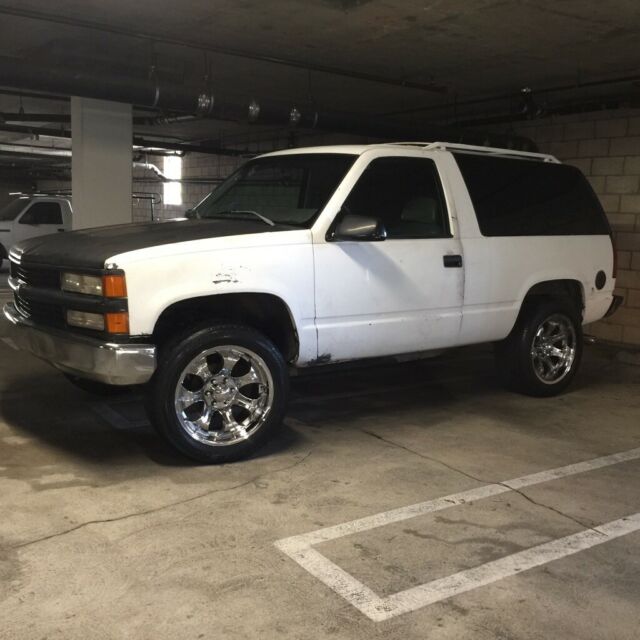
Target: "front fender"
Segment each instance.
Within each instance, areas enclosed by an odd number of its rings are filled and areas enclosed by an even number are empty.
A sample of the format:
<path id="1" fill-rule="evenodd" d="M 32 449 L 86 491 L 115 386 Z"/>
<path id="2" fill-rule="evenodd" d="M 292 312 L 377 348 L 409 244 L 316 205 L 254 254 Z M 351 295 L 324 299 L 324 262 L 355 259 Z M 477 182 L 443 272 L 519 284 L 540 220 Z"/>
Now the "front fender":
<path id="1" fill-rule="evenodd" d="M 267 294 L 282 299 L 289 311 L 300 342 L 299 361 L 303 362 L 317 357 L 317 342 L 314 317 L 313 254 L 310 243 L 287 243 L 283 245 L 227 248 L 176 255 L 151 256 L 147 253 L 144 260 L 127 260 L 126 254 L 113 259 L 126 273 L 129 302 L 130 330 L 133 335 L 151 335 L 162 312 L 176 303 L 192 299 L 223 294 Z"/>

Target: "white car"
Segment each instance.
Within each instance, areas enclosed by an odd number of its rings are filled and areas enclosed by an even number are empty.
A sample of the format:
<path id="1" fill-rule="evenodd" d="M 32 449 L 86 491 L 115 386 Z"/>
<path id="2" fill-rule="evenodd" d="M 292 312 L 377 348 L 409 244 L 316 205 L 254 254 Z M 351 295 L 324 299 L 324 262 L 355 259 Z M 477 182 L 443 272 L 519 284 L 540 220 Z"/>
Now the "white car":
<path id="1" fill-rule="evenodd" d="M 13 200 L 0 209 L 0 267 L 4 259 L 8 259 L 8 252 L 15 243 L 34 237 L 71 230 L 71 220 L 72 210 L 69 198 L 54 196 L 22 196 Z"/>
<path id="2" fill-rule="evenodd" d="M 595 194 L 580 171 L 546 155 L 441 143 L 403 143 L 297 149 L 268 154 L 249 161 L 191 211 L 190 219 L 87 230 L 19 243 L 11 253 L 11 283 L 16 301 L 5 307 L 5 315 L 15 326 L 15 341 L 65 372 L 80 387 L 105 391 L 109 385 L 146 384 L 147 404 L 154 426 L 175 448 L 198 461 L 217 462 L 237 459 L 251 453 L 278 429 L 286 410 L 289 369 L 403 354 L 429 355 L 451 346 L 495 342 L 500 371 L 511 386 L 531 395 L 548 396 L 562 392 L 576 375 L 582 352 L 582 326 L 613 312 L 622 300 L 614 295 L 615 261 L 609 225 Z"/>

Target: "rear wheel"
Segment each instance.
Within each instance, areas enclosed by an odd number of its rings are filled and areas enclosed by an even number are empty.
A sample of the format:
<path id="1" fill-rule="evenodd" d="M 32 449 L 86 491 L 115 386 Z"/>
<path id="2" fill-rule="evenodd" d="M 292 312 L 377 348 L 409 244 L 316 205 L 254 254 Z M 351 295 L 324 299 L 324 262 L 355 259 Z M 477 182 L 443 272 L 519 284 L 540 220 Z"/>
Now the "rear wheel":
<path id="1" fill-rule="evenodd" d="M 148 390 L 147 406 L 152 422 L 173 447 L 192 459 L 207 463 L 227 462 L 249 456 L 276 433 L 283 419 L 288 393 L 288 375 L 283 357 L 271 341 L 251 328 L 237 325 L 221 325 L 202 328 L 171 343 L 162 350 L 157 370 Z"/>
<path id="2" fill-rule="evenodd" d="M 524 308 L 516 326 L 509 337 L 497 346 L 496 350 L 498 371 L 504 382 L 510 387 L 528 395 L 545 397 L 561 393 L 568 387 L 576 374 L 581 360 L 583 345 L 583 339 L 580 312 L 572 303 L 562 300 L 547 300 L 538 304 L 530 303 Z"/>

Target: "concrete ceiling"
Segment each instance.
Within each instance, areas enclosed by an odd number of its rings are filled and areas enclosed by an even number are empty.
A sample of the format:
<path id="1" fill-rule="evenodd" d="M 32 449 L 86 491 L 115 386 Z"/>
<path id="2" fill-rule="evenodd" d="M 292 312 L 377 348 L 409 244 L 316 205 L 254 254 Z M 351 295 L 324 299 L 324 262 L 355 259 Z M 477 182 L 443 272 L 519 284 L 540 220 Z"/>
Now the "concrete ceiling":
<path id="1" fill-rule="evenodd" d="M 48 0 L 0 1 L 0 57 L 10 58 L 15 65 L 32 64 L 44 68 L 71 68 L 146 82 L 151 67 L 164 79 L 178 86 L 210 87 L 218 100 L 248 101 L 253 98 L 284 105 L 311 105 L 317 109 L 382 115 L 412 122 L 449 122 L 482 115 L 511 112 L 520 88 L 531 86 L 538 101 L 558 105 L 569 99 L 590 100 L 613 93 L 633 95 L 639 88 L 632 82 L 557 91 L 552 89 L 640 74 L 640 5 L 637 0 L 519 0 L 215 0 L 136 0 L 57 0 L 54 9 Z M 149 127 L 137 126 L 137 130 L 192 140 L 256 131 L 244 123 L 197 122 Z M 49 103 L 23 98 L 23 107 L 30 112 L 69 113 L 65 102 Z M 0 95 L 0 113 L 20 109 L 15 96 Z M 373 75 L 389 82 L 360 80 L 349 75 Z M 290 60 L 295 66 L 264 61 L 268 57 Z M 490 96 L 501 96 L 494 101 L 465 103 Z M 418 89 L 399 86 L 404 82 L 423 86 Z M 315 67 L 331 68 L 344 74 L 320 71 Z M 233 55 L 220 53 L 227 48 L 233 50 Z"/>

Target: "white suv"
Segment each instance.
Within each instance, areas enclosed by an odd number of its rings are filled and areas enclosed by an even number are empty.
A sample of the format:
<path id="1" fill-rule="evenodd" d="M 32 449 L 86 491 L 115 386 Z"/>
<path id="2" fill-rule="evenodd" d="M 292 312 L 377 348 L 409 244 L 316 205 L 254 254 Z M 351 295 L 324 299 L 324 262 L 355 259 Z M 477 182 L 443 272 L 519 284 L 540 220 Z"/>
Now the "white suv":
<path id="1" fill-rule="evenodd" d="M 22 196 L 13 200 L 0 209 L 0 268 L 3 260 L 7 259 L 9 250 L 13 244 L 26 239 L 43 235 L 71 230 L 71 216 L 72 210 L 69 198 L 54 196 Z"/>
<path id="2" fill-rule="evenodd" d="M 448 347 L 494 341 L 501 371 L 510 385 L 531 395 L 548 396 L 564 390 L 577 372 L 582 352 L 582 325 L 599 319 L 616 309 L 614 252 L 608 223 L 595 194 L 580 171 L 545 155 L 440 143 L 408 143 L 299 149 L 268 154 L 249 161 L 189 213 L 189 219 L 88 230 L 23 242 L 12 251 L 11 279 L 16 299 L 4 311 L 16 328 L 15 339 L 32 352 L 54 364 L 79 386 L 104 392 L 111 385 L 145 384 L 150 418 L 160 433 L 179 451 L 199 461 L 216 462 L 245 457 L 275 432 L 283 418 L 287 402 L 289 369 L 403 354 L 429 355 Z"/>

